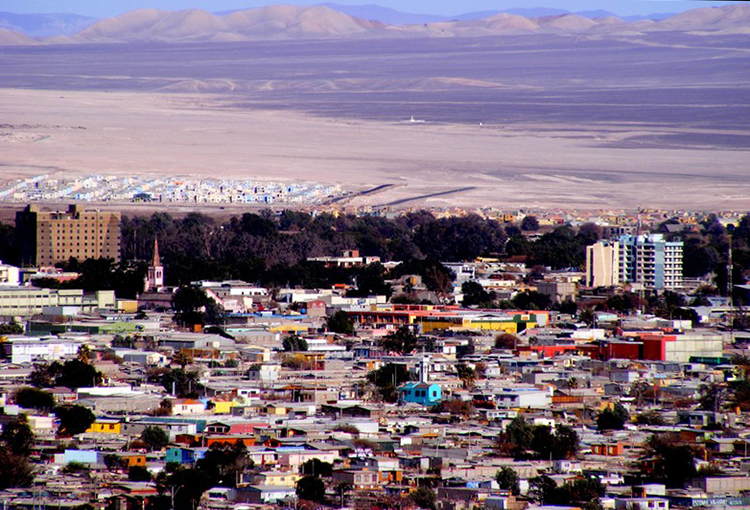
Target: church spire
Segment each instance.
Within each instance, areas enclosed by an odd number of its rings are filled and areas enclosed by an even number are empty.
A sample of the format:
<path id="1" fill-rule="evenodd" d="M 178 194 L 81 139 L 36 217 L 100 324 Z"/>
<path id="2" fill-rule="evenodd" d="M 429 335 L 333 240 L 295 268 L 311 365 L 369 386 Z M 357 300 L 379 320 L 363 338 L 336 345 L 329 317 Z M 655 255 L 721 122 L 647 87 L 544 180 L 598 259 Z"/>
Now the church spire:
<path id="1" fill-rule="evenodd" d="M 153 258 L 151 263 L 151 267 L 160 267 L 161 265 L 160 257 L 159 253 L 158 244 L 158 238 L 155 237 L 154 242 L 153 254 Z"/>
<path id="2" fill-rule="evenodd" d="M 144 292 L 156 291 L 158 292 L 164 285 L 164 270 L 160 258 L 158 246 L 158 239 L 155 237 L 154 242 L 153 257 L 149 265 L 144 281 Z"/>

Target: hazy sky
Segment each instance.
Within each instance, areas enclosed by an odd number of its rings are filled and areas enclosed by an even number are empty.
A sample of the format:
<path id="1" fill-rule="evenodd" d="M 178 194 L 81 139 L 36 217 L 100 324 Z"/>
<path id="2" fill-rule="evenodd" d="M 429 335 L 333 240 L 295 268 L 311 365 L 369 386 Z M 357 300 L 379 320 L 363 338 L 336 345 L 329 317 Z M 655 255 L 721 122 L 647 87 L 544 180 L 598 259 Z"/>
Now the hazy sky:
<path id="1" fill-rule="evenodd" d="M 660 12 L 676 12 L 698 7 L 727 5 L 736 2 L 726 2 L 691 0 L 490 0 L 327 0 L 333 3 L 357 5 L 366 4 L 376 4 L 407 12 L 451 15 L 470 12 L 518 7 L 550 7 L 577 10 L 605 9 L 620 15 L 645 14 Z M 127 0 L 1 0 L 0 11 L 23 13 L 36 13 L 65 12 L 100 17 L 110 16 L 137 9 L 149 7 L 170 10 L 197 8 L 213 11 L 248 8 L 272 4 L 286 4 L 311 5 L 322 3 L 326 0 Z"/>

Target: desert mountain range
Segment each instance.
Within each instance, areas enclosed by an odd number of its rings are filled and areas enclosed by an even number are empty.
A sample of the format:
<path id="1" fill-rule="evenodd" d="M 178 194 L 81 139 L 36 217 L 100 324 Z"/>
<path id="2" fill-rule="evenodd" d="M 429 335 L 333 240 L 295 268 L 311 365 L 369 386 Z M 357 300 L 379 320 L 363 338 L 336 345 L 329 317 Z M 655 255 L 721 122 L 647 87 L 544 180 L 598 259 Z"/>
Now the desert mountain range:
<path id="1" fill-rule="evenodd" d="M 659 21 L 649 20 L 627 21 L 614 16 L 593 19 L 575 14 L 566 14 L 538 17 L 527 17 L 506 13 L 497 14 L 483 19 L 448 21 L 407 25 L 393 25 L 354 17 L 325 6 L 303 7 L 282 5 L 239 11 L 218 15 L 201 10 L 163 11 L 152 9 L 139 10 L 99 21 L 73 35 L 35 39 L 0 27 L 0 45 L 160 42 L 172 43 L 187 42 L 231 42 L 270 39 L 304 39 L 361 37 L 370 38 L 445 37 L 472 37 L 544 33 L 561 34 L 613 35 L 635 35 L 653 32 L 685 32 L 696 34 L 750 35 L 750 6 L 744 5 L 694 9 Z"/>

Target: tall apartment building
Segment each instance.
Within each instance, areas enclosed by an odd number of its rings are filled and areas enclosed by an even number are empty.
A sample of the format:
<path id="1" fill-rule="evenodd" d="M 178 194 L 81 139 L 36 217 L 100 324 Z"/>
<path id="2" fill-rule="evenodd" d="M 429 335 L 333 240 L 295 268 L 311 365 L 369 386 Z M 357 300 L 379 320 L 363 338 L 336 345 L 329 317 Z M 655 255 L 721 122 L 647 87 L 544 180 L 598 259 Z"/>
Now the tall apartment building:
<path id="1" fill-rule="evenodd" d="M 612 287 L 620 285 L 620 247 L 618 242 L 601 241 L 586 248 L 586 285 L 590 287 Z"/>
<path id="2" fill-rule="evenodd" d="M 116 212 L 86 211 L 76 205 L 70 205 L 67 211 L 44 212 L 34 205 L 29 205 L 22 211 L 16 212 L 16 234 L 19 242 L 23 264 L 34 266 L 50 266 L 74 257 L 81 261 L 90 258 L 109 258 L 119 261 L 121 213 Z"/>
<path id="3" fill-rule="evenodd" d="M 622 283 L 628 283 L 645 290 L 672 290 L 682 286 L 682 266 L 683 242 L 667 242 L 662 234 L 649 234 L 647 235 L 625 235 L 620 237 L 618 242 L 601 241 L 587 248 L 586 259 L 586 282 L 588 286 L 616 286 Z"/>
<path id="4" fill-rule="evenodd" d="M 644 290 L 672 290 L 682 286 L 683 260 L 683 242 L 667 242 L 662 234 L 649 234 L 634 236 L 622 236 L 619 241 L 620 249 L 620 280 L 640 285 Z"/>

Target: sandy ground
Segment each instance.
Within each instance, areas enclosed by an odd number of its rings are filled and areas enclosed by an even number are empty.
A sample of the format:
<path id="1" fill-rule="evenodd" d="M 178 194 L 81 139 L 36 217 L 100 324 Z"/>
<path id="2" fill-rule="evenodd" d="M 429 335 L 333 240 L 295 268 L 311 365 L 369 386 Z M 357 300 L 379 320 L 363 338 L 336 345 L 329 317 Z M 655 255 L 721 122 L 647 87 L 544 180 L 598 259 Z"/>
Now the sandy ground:
<path id="1" fill-rule="evenodd" d="M 0 179 L 6 181 L 28 175 L 58 172 L 65 175 L 103 174 L 211 176 L 336 183 L 358 191 L 383 184 L 395 185 L 381 192 L 355 199 L 351 205 L 456 206 L 619 208 L 652 207 L 683 209 L 750 209 L 750 147 L 713 147 L 700 139 L 710 139 L 711 130 L 681 130 L 680 135 L 693 134 L 699 142 L 690 147 L 640 142 L 673 135 L 680 130 L 656 126 L 570 125 L 521 123 L 497 125 L 390 122 L 323 118 L 288 110 L 273 111 L 233 107 L 227 95 L 0 89 Z"/>

